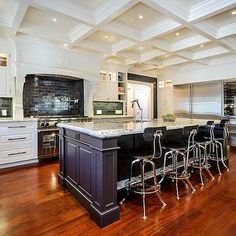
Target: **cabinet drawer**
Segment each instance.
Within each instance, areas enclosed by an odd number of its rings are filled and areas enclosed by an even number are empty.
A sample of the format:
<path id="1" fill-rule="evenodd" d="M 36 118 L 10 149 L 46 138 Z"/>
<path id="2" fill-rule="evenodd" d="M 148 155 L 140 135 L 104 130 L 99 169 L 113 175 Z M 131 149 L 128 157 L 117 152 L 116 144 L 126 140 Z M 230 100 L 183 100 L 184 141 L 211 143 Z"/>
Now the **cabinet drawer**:
<path id="1" fill-rule="evenodd" d="M 23 149 L 12 150 L 4 151 L 0 151 L 0 164 L 4 164 L 19 161 L 23 161 L 32 158 L 32 149 L 30 148 L 25 148 Z"/>
<path id="2" fill-rule="evenodd" d="M 14 143 L 18 142 L 17 143 L 21 142 L 21 143 L 29 141 L 33 140 L 32 139 L 32 134 L 18 134 L 16 135 L 1 135 L 0 138 L 0 144 Z"/>
<path id="3" fill-rule="evenodd" d="M 36 124 L 32 122 L 8 122 L 10 123 L 6 122 L 8 123 L 0 123 L 0 131 L 15 132 L 22 130 L 29 129 L 31 129 L 36 128 Z"/>

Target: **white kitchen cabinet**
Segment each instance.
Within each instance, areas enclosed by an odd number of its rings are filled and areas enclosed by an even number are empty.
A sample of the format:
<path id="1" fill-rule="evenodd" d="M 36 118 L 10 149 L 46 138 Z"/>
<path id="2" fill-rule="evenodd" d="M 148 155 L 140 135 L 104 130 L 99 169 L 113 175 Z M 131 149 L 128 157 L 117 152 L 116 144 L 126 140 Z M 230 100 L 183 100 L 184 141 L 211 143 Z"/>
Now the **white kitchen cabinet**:
<path id="1" fill-rule="evenodd" d="M 117 100 L 118 98 L 118 92 L 117 85 L 118 87 L 116 80 L 115 82 L 107 81 L 99 81 L 99 82 L 96 86 L 95 94 L 94 96 L 94 100 L 98 101 L 101 100 L 108 100 L 106 101 L 113 100 Z"/>
<path id="2" fill-rule="evenodd" d="M 38 162 L 37 151 L 37 121 L 35 120 L 16 121 L 12 120 L 10 121 L 4 120 L 0 120 L 0 169 L 10 167 L 21 165 L 29 164 Z"/>
<path id="3" fill-rule="evenodd" d="M 0 96 L 9 96 L 11 91 L 10 90 L 10 81 L 8 77 L 8 67 L 4 67 L 0 66 Z"/>

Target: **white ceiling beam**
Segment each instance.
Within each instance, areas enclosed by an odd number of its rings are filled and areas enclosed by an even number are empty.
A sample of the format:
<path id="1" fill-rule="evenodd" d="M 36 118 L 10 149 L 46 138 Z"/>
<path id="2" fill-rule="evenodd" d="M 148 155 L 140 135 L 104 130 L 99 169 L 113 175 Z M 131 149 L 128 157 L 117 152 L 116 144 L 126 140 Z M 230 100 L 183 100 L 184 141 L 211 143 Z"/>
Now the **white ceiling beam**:
<path id="1" fill-rule="evenodd" d="M 204 50 L 194 53 L 193 58 L 195 60 L 199 59 L 206 58 L 219 55 L 222 54 L 229 53 L 229 50 L 226 49 L 220 46 L 217 47 Z"/>
<path id="2" fill-rule="evenodd" d="M 227 10 L 231 8 L 236 6 L 236 0 L 205 0 L 196 5 L 193 6 L 190 10 L 189 18 L 188 21 L 190 22 L 202 20 L 211 16 Z"/>
<path id="3" fill-rule="evenodd" d="M 75 42 L 77 43 L 80 42 L 96 31 L 100 29 L 109 22 L 111 21 L 119 15 L 126 11 L 127 10 L 138 2 L 137 0 L 123 0 L 119 1 L 113 0 L 109 0 L 111 1 L 107 1 L 101 6 L 99 8 L 95 13 L 94 15 L 95 19 L 95 25 L 91 30 L 87 31 L 80 35 Z"/>
<path id="4" fill-rule="evenodd" d="M 177 30 L 181 28 L 182 26 L 181 24 L 171 19 L 166 19 L 151 26 L 146 28 L 146 29 L 142 31 L 141 36 L 141 40 L 143 41 L 148 40 L 154 37 L 160 37 L 168 33 L 170 33 Z"/>
<path id="5" fill-rule="evenodd" d="M 234 23 L 224 26 L 220 27 L 217 34 L 217 39 L 225 37 L 236 34 L 236 23 Z"/>
<path id="6" fill-rule="evenodd" d="M 92 30 L 92 27 L 82 24 L 78 24 L 77 26 L 72 29 L 69 33 L 69 36 L 72 43 L 76 42 L 78 39 L 85 35 Z"/>
<path id="7" fill-rule="evenodd" d="M 163 66 L 170 66 L 180 64 L 184 62 L 190 61 L 189 60 L 179 57 L 175 57 L 177 58 L 172 58 L 165 60 L 164 59 Z"/>
<path id="8" fill-rule="evenodd" d="M 11 31 L 14 34 L 12 35 L 16 35 L 16 34 L 22 22 L 27 10 L 29 6 L 29 0 L 20 0 L 18 3 L 17 9 L 12 19 L 11 26 L 10 25 Z"/>
<path id="9" fill-rule="evenodd" d="M 18 33 L 19 32 L 30 35 L 39 37 L 40 38 L 44 38 L 56 41 L 60 41 L 64 43 L 68 43 L 69 44 L 71 42 L 70 39 L 67 34 L 61 33 L 54 31 L 48 30 L 47 28 L 39 26 L 32 25 L 28 23 L 24 23 L 21 28 L 18 29 Z"/>
<path id="10" fill-rule="evenodd" d="M 231 38 L 230 37 L 222 39 L 220 41 L 227 45 L 231 48 L 235 50 L 236 52 L 236 39 L 235 38 Z"/>
<path id="11" fill-rule="evenodd" d="M 155 47 L 163 51 L 170 52 L 171 52 L 171 44 L 161 39 L 156 39 L 152 41 L 151 40 L 150 44 Z"/>
<path id="12" fill-rule="evenodd" d="M 133 6 L 140 1 L 136 0 L 118 0 L 120 1 L 114 0 L 108 0 L 110 1 L 105 1 L 105 3 L 100 6 L 95 12 L 95 17 L 96 25 L 98 25 L 110 22 L 112 20 L 120 15 Z"/>
<path id="13" fill-rule="evenodd" d="M 210 40 L 205 37 L 204 37 L 200 35 L 197 35 L 190 37 L 176 42 L 172 44 L 171 49 L 172 52 L 178 51 L 184 49 L 195 46 L 199 45 L 203 43 L 209 42 Z"/>
<path id="14" fill-rule="evenodd" d="M 86 24 L 93 25 L 95 24 L 95 20 L 92 11 L 90 11 L 74 1 L 68 0 L 30 0 L 30 5 L 34 7 L 39 9 L 49 11 L 47 10 L 54 11 L 55 11 L 73 18 L 78 20 Z"/>
<path id="15" fill-rule="evenodd" d="M 115 21 L 112 22 L 106 25 L 101 29 L 107 31 L 117 34 L 118 34 L 122 36 L 130 39 L 134 41 L 141 41 L 141 36 L 139 31 L 134 28 L 122 23 Z"/>
<path id="16" fill-rule="evenodd" d="M 189 16 L 189 10 L 182 5 L 181 2 L 174 0 L 142 0 L 143 3 L 156 10 L 161 13 L 162 13 L 171 18 L 175 20 L 180 18 L 184 20 L 185 21 L 187 21 Z"/>
<path id="17" fill-rule="evenodd" d="M 141 59 L 144 63 L 144 61 L 148 61 L 156 57 L 161 56 L 166 54 L 166 52 L 156 49 L 150 51 L 148 51 L 141 54 Z"/>
<path id="18" fill-rule="evenodd" d="M 137 44 L 137 43 L 131 40 L 127 39 L 123 39 L 115 43 L 113 43 L 112 48 L 112 52 L 115 53 L 116 53 L 123 50 L 131 48 Z"/>
<path id="19" fill-rule="evenodd" d="M 137 54 L 132 52 L 126 51 L 120 51 L 122 52 L 118 52 L 117 54 L 123 57 L 128 58 L 128 59 L 133 60 L 137 62 L 137 61 L 140 62 L 141 61 L 141 57 Z"/>

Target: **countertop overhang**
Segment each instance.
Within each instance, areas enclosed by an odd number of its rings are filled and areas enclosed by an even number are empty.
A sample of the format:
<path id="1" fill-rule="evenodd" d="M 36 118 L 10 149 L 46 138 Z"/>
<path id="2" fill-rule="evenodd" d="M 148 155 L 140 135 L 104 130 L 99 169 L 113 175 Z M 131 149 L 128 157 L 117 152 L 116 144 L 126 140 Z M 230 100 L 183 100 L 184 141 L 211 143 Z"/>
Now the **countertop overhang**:
<path id="1" fill-rule="evenodd" d="M 161 127 L 166 126 L 167 130 L 173 129 L 182 128 L 186 126 L 197 125 L 202 125 L 206 124 L 207 120 L 205 119 L 192 119 L 182 118 L 178 118 L 173 122 L 165 122 L 161 119 L 155 119 L 151 121 L 146 121 L 142 123 L 140 122 L 136 122 L 132 120 L 121 120 L 123 121 L 118 120 L 116 121 L 112 120 L 104 122 L 100 121 L 85 122 L 73 123 L 61 123 L 57 125 L 59 127 L 76 131 L 87 134 L 91 136 L 103 139 L 103 138 L 107 138 L 118 137 L 124 135 L 143 133 L 144 129 L 148 127 Z"/>

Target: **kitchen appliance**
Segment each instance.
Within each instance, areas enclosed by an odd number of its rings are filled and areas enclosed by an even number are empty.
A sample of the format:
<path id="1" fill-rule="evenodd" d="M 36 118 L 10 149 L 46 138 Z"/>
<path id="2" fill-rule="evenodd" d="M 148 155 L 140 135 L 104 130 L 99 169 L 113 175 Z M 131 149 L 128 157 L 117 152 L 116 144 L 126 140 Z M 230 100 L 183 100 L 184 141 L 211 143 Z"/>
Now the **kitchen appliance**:
<path id="1" fill-rule="evenodd" d="M 39 160 L 44 160 L 50 158 L 57 158 L 59 155 L 59 141 L 58 136 L 59 130 L 57 126 L 57 124 L 63 122 L 63 123 L 88 122 L 92 120 L 93 119 L 86 116 L 57 116 L 51 117 L 53 116 L 46 116 L 44 117 L 40 116 L 42 117 L 37 117 L 38 119 L 38 126 L 37 124 L 38 132 L 38 156 Z"/>

